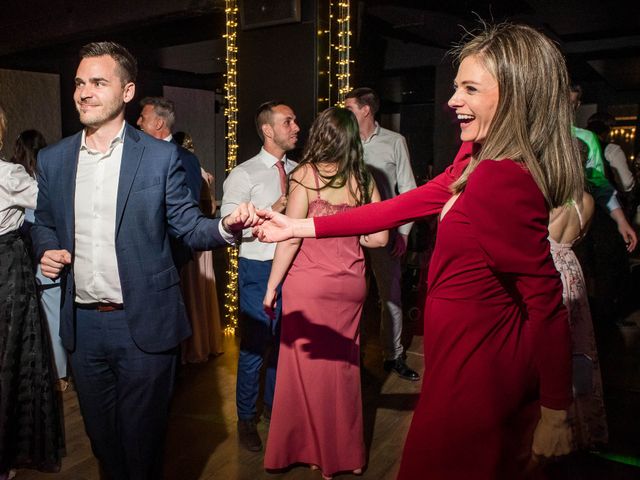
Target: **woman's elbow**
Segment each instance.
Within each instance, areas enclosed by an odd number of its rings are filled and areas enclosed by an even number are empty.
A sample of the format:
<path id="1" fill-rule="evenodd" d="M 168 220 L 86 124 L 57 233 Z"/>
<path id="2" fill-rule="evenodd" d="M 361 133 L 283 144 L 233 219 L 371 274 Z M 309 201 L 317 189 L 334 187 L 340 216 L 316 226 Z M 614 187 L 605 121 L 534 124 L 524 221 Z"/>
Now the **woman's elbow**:
<path id="1" fill-rule="evenodd" d="M 377 240 L 377 248 L 386 247 L 388 243 L 389 237 L 388 233 L 384 234 L 386 235 L 381 235 Z"/>
<path id="2" fill-rule="evenodd" d="M 385 247 L 388 243 L 389 236 L 387 231 L 383 232 L 379 232 L 375 234 L 362 236 L 360 244 L 368 248 L 378 248 Z"/>

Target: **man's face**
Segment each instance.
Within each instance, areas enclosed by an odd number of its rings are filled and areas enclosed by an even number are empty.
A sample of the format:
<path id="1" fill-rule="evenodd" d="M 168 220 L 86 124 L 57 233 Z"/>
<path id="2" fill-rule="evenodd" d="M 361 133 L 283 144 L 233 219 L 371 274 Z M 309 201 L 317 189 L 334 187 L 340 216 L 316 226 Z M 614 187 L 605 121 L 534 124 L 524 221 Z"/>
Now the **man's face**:
<path id="1" fill-rule="evenodd" d="M 298 138 L 298 133 L 300 129 L 296 122 L 296 117 L 292 109 L 285 105 L 278 105 L 272 109 L 271 123 L 266 125 L 267 131 L 265 137 L 266 141 L 268 139 L 285 152 L 294 149 Z"/>
<path id="2" fill-rule="evenodd" d="M 577 92 L 572 92 L 574 91 L 570 92 L 570 102 L 574 112 L 579 108 L 581 101 L 580 103 L 579 93 Z"/>
<path id="3" fill-rule="evenodd" d="M 357 120 L 360 129 L 362 129 L 363 122 L 366 116 L 369 112 L 369 106 L 360 106 L 355 98 L 347 98 L 345 101 L 345 108 L 351 111 L 355 116 Z"/>
<path id="4" fill-rule="evenodd" d="M 118 66 L 115 60 L 111 56 L 106 55 L 97 57 L 82 58 L 77 70 L 75 81 L 74 101 L 82 124 L 93 129 L 97 129 L 123 115 L 125 104 L 133 98 L 135 87 L 133 83 L 123 85 Z"/>
<path id="5" fill-rule="evenodd" d="M 148 134 L 153 136 L 155 132 L 159 129 L 159 116 L 155 112 L 153 105 L 149 104 L 144 106 L 137 121 L 138 127 L 144 132 Z"/>

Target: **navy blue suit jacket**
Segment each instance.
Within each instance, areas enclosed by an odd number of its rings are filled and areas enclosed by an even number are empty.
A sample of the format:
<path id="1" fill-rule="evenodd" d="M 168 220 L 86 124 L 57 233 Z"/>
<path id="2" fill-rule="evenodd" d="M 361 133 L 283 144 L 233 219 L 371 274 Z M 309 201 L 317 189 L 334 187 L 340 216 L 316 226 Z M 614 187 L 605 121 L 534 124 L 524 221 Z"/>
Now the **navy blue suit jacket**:
<path id="1" fill-rule="evenodd" d="M 189 189 L 196 202 L 200 201 L 201 190 L 203 181 L 200 163 L 196 155 L 191 152 L 180 145 L 176 144 L 179 158 L 185 168 L 186 182 Z"/>
<path id="2" fill-rule="evenodd" d="M 178 150 L 178 157 L 185 170 L 186 183 L 189 190 L 194 201 L 199 204 L 203 181 L 199 159 L 191 152 L 172 140 L 172 143 L 175 144 Z M 172 237 L 171 241 L 171 245 L 174 261 L 179 270 L 193 259 L 193 254 L 192 249 L 188 247 L 185 243 Z"/>
<path id="3" fill-rule="evenodd" d="M 203 216 L 187 187 L 184 168 L 180 160 L 176 145 L 150 137 L 126 124 L 123 151 L 116 204 L 115 245 L 125 313 L 133 339 L 139 348 L 148 352 L 160 352 L 174 347 L 191 334 L 180 290 L 179 276 L 171 254 L 169 235 L 177 237 L 194 250 L 207 250 L 226 244 L 218 230 L 219 219 L 208 219 Z M 76 173 L 81 138 L 81 132 L 40 151 L 38 158 L 39 192 L 32 235 L 35 252 L 39 260 L 46 250 L 65 249 L 74 254 L 74 208 Z M 75 291 L 73 268 L 65 268 L 61 274 L 62 294 L 60 335 L 66 348 L 73 351 L 75 345 L 74 304 Z"/>

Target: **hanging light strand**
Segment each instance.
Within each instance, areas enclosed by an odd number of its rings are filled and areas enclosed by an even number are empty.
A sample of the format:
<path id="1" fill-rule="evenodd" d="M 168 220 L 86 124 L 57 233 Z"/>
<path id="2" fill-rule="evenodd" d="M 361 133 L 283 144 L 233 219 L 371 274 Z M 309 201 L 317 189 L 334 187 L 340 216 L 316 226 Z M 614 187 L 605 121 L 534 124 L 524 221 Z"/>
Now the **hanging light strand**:
<path id="1" fill-rule="evenodd" d="M 238 145 L 237 140 L 237 116 L 238 112 L 237 103 L 237 43 L 238 11 L 237 0 L 225 0 L 226 28 L 226 61 L 225 94 L 226 142 L 227 148 L 226 171 L 227 175 L 236 165 Z M 225 317 L 227 325 L 224 330 L 226 334 L 234 334 L 238 324 L 238 248 L 230 245 L 227 249 L 228 257 L 228 264 L 227 273 L 228 281 L 225 292 Z"/>
<path id="2" fill-rule="evenodd" d="M 351 31 L 350 0 L 343 0 L 338 2 L 337 7 L 337 24 L 338 28 L 337 51 L 337 72 L 336 76 L 337 80 L 337 106 L 344 106 L 344 100 L 347 93 L 351 90 L 350 83 L 350 67 L 352 62 L 350 58 L 350 46 L 352 33 Z"/>

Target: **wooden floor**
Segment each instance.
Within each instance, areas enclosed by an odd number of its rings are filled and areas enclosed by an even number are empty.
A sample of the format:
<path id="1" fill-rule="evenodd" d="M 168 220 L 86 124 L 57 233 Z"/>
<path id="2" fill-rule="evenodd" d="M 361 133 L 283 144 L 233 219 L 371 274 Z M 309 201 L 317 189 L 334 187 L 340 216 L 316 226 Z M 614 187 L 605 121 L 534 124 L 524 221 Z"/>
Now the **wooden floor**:
<path id="1" fill-rule="evenodd" d="M 236 429 L 235 385 L 238 350 L 238 339 L 229 335 L 225 340 L 224 353 L 206 363 L 185 365 L 181 368 L 171 411 L 166 449 L 165 478 L 169 480 L 226 479 L 232 480 L 281 479 L 321 479 L 320 473 L 304 467 L 297 467 L 283 473 L 266 473 L 262 467 L 263 453 L 250 453 L 239 446 Z M 395 478 L 404 441 L 421 386 L 421 382 L 410 382 L 384 372 L 377 340 L 363 347 L 365 365 L 362 369 L 365 436 L 369 456 L 367 468 L 361 476 L 344 474 L 338 477 L 382 480 Z M 92 454 L 84 429 L 75 392 L 65 392 L 63 396 L 67 442 L 67 455 L 63 460 L 61 473 L 45 474 L 27 470 L 19 470 L 17 480 L 99 480 L 97 464 Z M 407 362 L 414 369 L 422 372 L 422 337 L 414 337 L 408 352 Z M 264 442 L 268 432 L 268 425 L 260 421 L 258 429 Z"/>
<path id="2" fill-rule="evenodd" d="M 257 480 L 261 479 L 286 480 L 321 479 L 320 473 L 304 467 L 296 467 L 285 473 L 266 473 L 262 466 L 263 454 L 247 452 L 239 446 L 236 430 L 235 387 L 238 347 L 238 338 L 230 336 L 224 338 L 224 355 L 209 359 L 208 363 L 185 365 L 180 370 L 170 417 L 165 458 L 165 480 Z M 610 443 L 603 455 L 588 453 L 575 454 L 560 462 L 552 464 L 548 475 L 551 480 L 640 480 L 640 463 L 633 467 L 605 457 L 608 452 L 640 462 L 640 367 L 640 297 L 634 313 L 627 320 L 637 323 L 635 327 L 618 328 L 608 318 L 594 323 L 606 326 L 599 335 Z M 362 476 L 340 475 L 341 479 L 390 480 L 395 478 L 404 441 L 422 382 L 409 382 L 383 372 L 378 335 L 377 295 L 371 293 L 365 305 L 365 316 L 361 326 L 364 358 L 361 371 L 365 436 L 368 454 L 368 465 Z M 18 471 L 17 480 L 99 480 L 98 468 L 86 437 L 75 392 L 64 392 L 67 455 L 63 460 L 61 473 L 45 474 L 27 470 Z M 423 373 L 422 336 L 406 339 L 408 365 Z M 405 316 L 405 333 L 420 332 L 421 320 L 414 324 Z M 265 442 L 269 427 L 261 422 L 257 428 Z M 640 288 L 640 277 L 635 291 Z"/>

